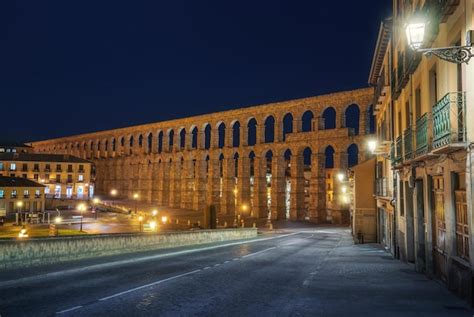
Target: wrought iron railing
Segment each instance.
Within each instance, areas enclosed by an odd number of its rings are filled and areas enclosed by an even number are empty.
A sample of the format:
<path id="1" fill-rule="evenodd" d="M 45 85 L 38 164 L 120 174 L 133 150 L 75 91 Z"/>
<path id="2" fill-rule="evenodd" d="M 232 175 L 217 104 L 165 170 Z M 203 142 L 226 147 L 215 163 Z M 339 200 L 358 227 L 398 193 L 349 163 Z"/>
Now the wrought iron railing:
<path id="1" fill-rule="evenodd" d="M 429 140 L 430 136 L 429 133 L 430 129 L 429 128 L 431 115 L 430 113 L 426 113 L 419 117 L 416 121 L 416 150 L 415 155 L 416 157 L 427 154 L 430 150 L 429 145 L 430 145 Z"/>
<path id="2" fill-rule="evenodd" d="M 388 179 L 384 177 L 380 178 L 377 178 L 376 181 L 376 196 L 383 197 L 387 197 L 389 196 L 388 185 Z"/>
<path id="3" fill-rule="evenodd" d="M 455 92 L 453 93 L 449 93 L 439 100 L 433 108 L 433 150 L 456 142 L 463 142 L 466 140 L 465 135 L 465 92 Z"/>
<path id="4" fill-rule="evenodd" d="M 404 158 L 405 160 L 409 160 L 413 158 L 413 135 L 411 126 L 410 125 L 403 133 L 403 142 Z"/>
<path id="5" fill-rule="evenodd" d="M 395 143 L 395 152 L 394 163 L 399 163 L 402 159 L 403 158 L 402 153 L 402 148 L 403 140 L 402 135 L 401 135 L 397 137 Z"/>

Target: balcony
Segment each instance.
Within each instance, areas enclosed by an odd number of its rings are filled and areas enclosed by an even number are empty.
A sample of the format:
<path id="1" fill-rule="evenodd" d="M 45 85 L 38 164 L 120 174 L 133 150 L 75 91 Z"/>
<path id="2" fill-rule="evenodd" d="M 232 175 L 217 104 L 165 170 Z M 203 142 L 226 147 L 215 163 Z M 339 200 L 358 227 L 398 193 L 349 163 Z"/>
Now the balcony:
<path id="1" fill-rule="evenodd" d="M 395 164 L 400 163 L 403 157 L 402 155 L 402 151 L 403 139 L 401 135 L 396 138 L 395 145 L 394 162 Z"/>
<path id="2" fill-rule="evenodd" d="M 413 135 L 411 125 L 410 127 L 406 129 L 403 133 L 403 140 L 404 160 L 411 160 L 413 157 Z"/>
<path id="3" fill-rule="evenodd" d="M 384 67 L 377 81 L 376 88 L 375 86 L 375 91 L 373 103 L 375 106 L 376 111 L 379 104 L 380 105 L 383 101 L 386 95 L 388 88 L 389 87 L 385 69 Z"/>
<path id="4" fill-rule="evenodd" d="M 463 147 L 466 140 L 465 104 L 465 92 L 455 92 L 446 94 L 443 98 L 439 100 L 433 108 L 433 144 L 432 142 L 433 152 L 439 153 L 454 147 L 454 148 Z"/>
<path id="5" fill-rule="evenodd" d="M 376 181 L 376 196 L 381 197 L 387 197 L 391 196 L 388 189 L 388 179 L 384 177 L 380 178 L 377 178 Z"/>
<path id="6" fill-rule="evenodd" d="M 416 120 L 416 147 L 415 156 L 417 157 L 425 155 L 430 151 L 430 138 L 429 131 L 430 131 L 429 127 L 431 122 L 430 113 L 426 113 Z"/>

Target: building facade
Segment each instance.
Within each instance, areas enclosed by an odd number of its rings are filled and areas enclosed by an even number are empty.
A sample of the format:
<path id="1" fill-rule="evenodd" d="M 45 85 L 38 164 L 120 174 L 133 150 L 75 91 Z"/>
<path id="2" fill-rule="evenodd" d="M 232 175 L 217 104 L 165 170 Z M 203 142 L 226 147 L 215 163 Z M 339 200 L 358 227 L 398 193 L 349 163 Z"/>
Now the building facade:
<path id="1" fill-rule="evenodd" d="M 0 153 L 0 176 L 20 177 L 26 179 L 45 185 L 45 194 L 47 198 L 54 198 L 58 199 L 62 198 L 87 199 L 92 197 L 94 193 L 93 170 L 92 162 L 69 155 L 48 154 L 26 153 Z"/>
<path id="2" fill-rule="evenodd" d="M 0 218 L 5 218 L 16 213 L 34 212 L 43 212 L 45 205 L 45 197 L 44 192 L 45 186 L 30 180 L 18 177 L 10 177 L 0 176 Z"/>
<path id="3" fill-rule="evenodd" d="M 384 21 L 380 29 L 369 80 L 375 88 L 375 107 L 378 140 L 376 178 L 376 192 L 379 239 L 395 256 L 405 261 L 414 263 L 417 270 L 445 282 L 451 290 L 472 301 L 472 285 L 474 262 L 472 184 L 473 180 L 471 147 L 474 139 L 474 125 L 467 125 L 474 117 L 474 69 L 472 64 L 461 64 L 451 63 L 434 56 L 426 56 L 408 47 L 404 27 L 414 16 L 423 17 L 429 21 L 426 31 L 424 47 L 445 47 L 465 45 L 467 31 L 473 30 L 473 1 L 428 0 L 410 1 L 394 0 L 393 5 L 393 17 Z"/>
<path id="4" fill-rule="evenodd" d="M 0 142 L 0 153 L 26 153 L 31 152 L 31 146 L 22 143 L 12 142 Z"/>
<path id="5" fill-rule="evenodd" d="M 253 217 L 270 217 L 274 219 L 307 219 L 324 222 L 342 218 L 340 214 L 345 208 L 336 204 L 334 196 L 327 197 L 326 180 L 329 170 L 345 170 L 366 156 L 365 139 L 372 126 L 371 103 L 373 94 L 370 88 L 362 89 L 233 110 L 181 119 L 31 143 L 35 152 L 69 154 L 93 161 L 96 167 L 96 184 L 98 194 L 105 195 L 114 189 L 119 197 L 132 198 L 135 193 L 141 200 L 158 205 L 197 210 L 203 210 L 212 203 L 221 214 L 232 214 L 238 211 Z M 327 213 L 327 205 L 331 203 L 331 210 Z"/>

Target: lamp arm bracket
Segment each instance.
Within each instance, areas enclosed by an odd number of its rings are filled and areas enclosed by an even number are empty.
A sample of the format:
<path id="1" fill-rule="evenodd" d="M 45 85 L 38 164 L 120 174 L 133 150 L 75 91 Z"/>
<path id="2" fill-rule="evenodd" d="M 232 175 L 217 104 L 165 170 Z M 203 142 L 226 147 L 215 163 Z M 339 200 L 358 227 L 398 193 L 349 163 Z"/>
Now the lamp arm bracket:
<path id="1" fill-rule="evenodd" d="M 459 64 L 464 63 L 468 64 L 469 61 L 474 55 L 471 50 L 473 48 L 470 46 L 455 46 L 451 47 L 433 48 L 422 49 L 418 49 L 415 51 L 422 53 L 426 56 L 434 55 L 446 61 L 455 63 Z"/>

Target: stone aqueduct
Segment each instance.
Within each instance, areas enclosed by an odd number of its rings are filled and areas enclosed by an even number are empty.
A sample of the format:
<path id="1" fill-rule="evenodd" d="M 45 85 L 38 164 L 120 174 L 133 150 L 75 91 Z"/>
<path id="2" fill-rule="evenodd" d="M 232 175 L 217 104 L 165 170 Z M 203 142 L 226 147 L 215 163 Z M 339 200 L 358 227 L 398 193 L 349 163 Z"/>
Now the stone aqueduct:
<path id="1" fill-rule="evenodd" d="M 130 198 L 135 193 L 140 194 L 140 199 L 156 205 L 201 210 L 212 204 L 220 214 L 232 215 L 244 205 L 248 206 L 245 212 L 254 217 L 268 217 L 269 213 L 272 219 L 309 219 L 319 222 L 326 221 L 326 169 L 345 170 L 349 165 L 348 147 L 356 150 L 352 161 L 362 160 L 365 155 L 365 140 L 368 130 L 373 92 L 371 88 L 360 89 L 203 115 L 180 119 L 42 141 L 32 143 L 35 152 L 70 154 L 94 161 L 96 168 L 96 194 L 105 196 L 112 189 L 117 189 L 120 196 Z M 347 112 L 350 108 L 357 115 L 348 122 Z"/>

